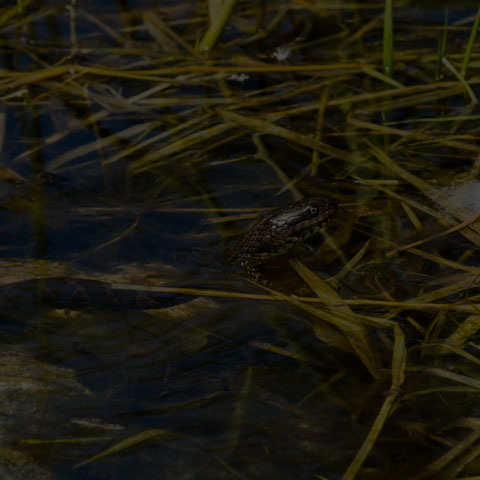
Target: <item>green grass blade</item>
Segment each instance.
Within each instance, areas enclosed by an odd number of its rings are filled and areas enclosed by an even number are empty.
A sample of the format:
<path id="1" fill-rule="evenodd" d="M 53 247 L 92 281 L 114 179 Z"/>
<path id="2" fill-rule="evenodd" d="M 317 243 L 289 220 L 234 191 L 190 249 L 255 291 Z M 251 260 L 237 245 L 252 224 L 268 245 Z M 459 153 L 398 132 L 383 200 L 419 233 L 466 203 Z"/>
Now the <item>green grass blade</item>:
<path id="1" fill-rule="evenodd" d="M 214 46 L 225 27 L 228 20 L 235 4 L 236 0 L 224 0 L 220 7 L 216 13 L 215 17 L 211 19 L 210 26 L 201 41 L 198 48 L 202 51 L 206 51 L 210 50 Z"/>
<path id="2" fill-rule="evenodd" d="M 469 40 L 465 54 L 460 74 L 464 77 L 469 64 L 470 59 L 473 47 L 475 41 L 480 20 L 480 6 L 479 6 L 473 27 L 470 36 Z"/>
<path id="3" fill-rule="evenodd" d="M 384 21 L 383 44 L 383 66 L 384 72 L 387 76 L 391 77 L 393 72 L 393 15 L 392 0 L 385 0 Z"/>
<path id="4" fill-rule="evenodd" d="M 438 54 L 435 78 L 438 81 L 441 77 L 442 63 L 442 59 L 445 55 L 448 26 L 448 9 L 446 6 L 445 11 L 445 18 L 444 27 L 438 49 Z"/>

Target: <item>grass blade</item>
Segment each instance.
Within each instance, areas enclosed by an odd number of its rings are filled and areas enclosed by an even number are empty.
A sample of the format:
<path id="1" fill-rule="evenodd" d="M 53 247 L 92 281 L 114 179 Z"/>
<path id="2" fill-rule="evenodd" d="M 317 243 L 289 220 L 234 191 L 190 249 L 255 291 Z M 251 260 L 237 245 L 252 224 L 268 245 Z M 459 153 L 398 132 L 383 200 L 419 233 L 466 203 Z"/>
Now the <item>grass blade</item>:
<path id="1" fill-rule="evenodd" d="M 442 63 L 442 59 L 445 55 L 448 26 L 448 8 L 445 8 L 445 20 L 444 27 L 438 49 L 438 54 L 435 78 L 437 81 L 440 80 L 441 76 Z"/>
<path id="2" fill-rule="evenodd" d="M 343 480 L 353 480 L 356 476 L 374 445 L 392 409 L 393 404 L 400 391 L 400 386 L 403 384 L 406 361 L 406 352 L 405 337 L 400 327 L 395 326 L 395 339 L 392 363 L 392 383 L 391 388 L 365 440 L 354 459 L 343 476 Z"/>
<path id="3" fill-rule="evenodd" d="M 462 66 L 460 73 L 462 77 L 464 77 L 469 64 L 470 59 L 476 37 L 479 24 L 480 20 L 480 6 L 479 6 L 473 27 L 470 36 L 467 46 Z"/>
<path id="4" fill-rule="evenodd" d="M 74 468 L 78 468 L 92 462 L 108 456 L 121 453 L 126 449 L 157 438 L 161 436 L 171 436 L 172 433 L 162 429 L 149 429 L 129 437 L 117 443 L 96 455 L 93 456 L 88 459 L 76 464 Z"/>
<path id="5" fill-rule="evenodd" d="M 389 77 L 391 77 L 393 72 L 393 11 L 392 0 L 385 0 L 384 19 L 383 44 L 383 65 L 384 73 Z"/>
<path id="6" fill-rule="evenodd" d="M 207 31 L 201 41 L 199 45 L 199 50 L 203 51 L 207 51 L 211 49 L 215 44 L 223 31 L 233 9 L 236 0 L 224 0 L 221 6 L 216 13 L 215 17 L 211 19 L 210 25 Z"/>

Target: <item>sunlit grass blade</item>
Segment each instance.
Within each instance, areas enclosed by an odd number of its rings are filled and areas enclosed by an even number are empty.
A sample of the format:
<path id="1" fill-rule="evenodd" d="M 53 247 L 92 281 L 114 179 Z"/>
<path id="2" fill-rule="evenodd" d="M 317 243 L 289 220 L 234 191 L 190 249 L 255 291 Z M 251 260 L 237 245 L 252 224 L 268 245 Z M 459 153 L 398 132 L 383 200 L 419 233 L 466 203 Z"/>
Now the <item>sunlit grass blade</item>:
<path id="1" fill-rule="evenodd" d="M 445 343 L 458 347 L 463 347 L 467 342 L 471 340 L 476 333 L 480 330 L 480 315 L 470 315 L 464 320 L 446 340 Z"/>
<path id="2" fill-rule="evenodd" d="M 467 82 L 464 77 L 464 73 L 463 75 L 459 73 L 458 72 L 454 66 L 450 63 L 446 57 L 442 57 L 442 64 L 446 66 L 455 76 L 463 86 L 465 89 L 471 100 L 471 104 L 474 105 L 479 102 L 478 101 L 473 91 L 470 86 Z"/>
<path id="3" fill-rule="evenodd" d="M 165 51 L 178 52 L 180 46 L 193 55 L 195 55 L 195 51 L 182 37 L 175 33 L 173 29 L 168 26 L 156 13 L 150 11 L 144 15 L 144 20 L 147 27 L 154 38 L 155 38 Z"/>
<path id="4" fill-rule="evenodd" d="M 200 51 L 207 51 L 213 48 L 224 29 L 236 2 L 236 0 L 223 0 L 223 1 L 219 9 L 215 11 L 215 16 L 211 19 L 209 28 L 200 42 L 199 47 Z"/>
<path id="5" fill-rule="evenodd" d="M 450 381 L 455 383 L 459 383 L 463 385 L 477 389 L 477 391 L 480 391 L 480 380 L 466 375 L 460 374 L 450 371 L 446 369 L 435 367 L 424 367 L 420 366 L 418 367 L 414 367 L 414 370 L 419 370 Z"/>
<path id="6" fill-rule="evenodd" d="M 386 74 L 383 74 L 379 72 L 378 71 L 368 67 L 367 67 L 363 69 L 364 72 L 372 77 L 397 88 L 404 88 L 404 85 L 390 77 Z"/>
<path id="7" fill-rule="evenodd" d="M 353 318 L 353 313 L 349 307 L 345 305 L 341 306 L 338 305 L 334 308 L 348 318 L 352 318 L 352 323 L 337 324 L 350 342 L 352 347 L 364 364 L 375 378 L 379 378 L 382 367 L 378 353 L 373 346 L 368 337 L 366 329 L 357 319 Z M 316 295 L 324 301 L 326 305 L 337 303 L 342 300 L 336 291 L 326 282 L 300 262 L 296 260 L 291 260 L 290 264 L 309 286 L 313 290 Z"/>
<path id="8" fill-rule="evenodd" d="M 264 350 L 268 352 L 272 352 L 282 356 L 288 357 L 302 362 L 308 362 L 309 358 L 305 355 L 299 352 L 294 351 L 268 343 L 257 341 L 253 341 L 249 343 L 255 347 Z"/>
<path id="9" fill-rule="evenodd" d="M 146 171 L 158 166 L 162 161 L 162 157 L 170 157 L 175 153 L 190 148 L 199 143 L 205 141 L 210 141 L 217 135 L 225 132 L 231 129 L 234 125 L 227 123 L 223 123 L 206 128 L 192 133 L 181 139 L 167 143 L 165 147 L 159 149 L 155 148 L 151 151 L 132 163 L 132 171 L 136 174 Z M 168 162 L 168 159 L 164 161 Z"/>
<path id="10" fill-rule="evenodd" d="M 403 332 L 399 326 L 395 326 L 395 339 L 393 356 L 392 361 L 392 385 L 380 410 L 365 440 L 343 477 L 344 480 L 353 480 L 356 476 L 374 445 L 382 429 L 393 406 L 395 400 L 400 392 L 400 388 L 404 381 L 406 358 L 406 352 L 405 337 Z"/>
<path id="11" fill-rule="evenodd" d="M 451 447 L 448 451 L 433 462 L 425 467 L 423 472 L 411 478 L 411 480 L 421 480 L 425 478 L 433 478 L 438 477 L 439 472 L 447 466 L 451 462 L 460 455 L 469 451 L 471 447 L 480 437 L 480 430 L 476 429 L 468 434 L 462 439 L 453 445 Z M 465 477 L 465 480 L 475 480 L 479 476 Z"/>
<path id="12" fill-rule="evenodd" d="M 335 275 L 334 280 L 339 281 L 353 269 L 354 269 L 357 264 L 364 256 L 370 244 L 370 240 L 368 240 L 363 246 L 348 263 L 344 266 L 340 272 Z"/>
<path id="13" fill-rule="evenodd" d="M 219 114 L 226 120 L 246 128 L 252 129 L 260 133 L 266 133 L 284 138 L 300 145 L 315 149 L 322 153 L 343 159 L 349 162 L 356 162 L 357 158 L 348 152 L 309 137 L 303 134 L 297 133 L 261 119 L 248 117 L 225 109 L 218 109 Z"/>
<path id="14" fill-rule="evenodd" d="M 149 429 L 129 437 L 115 444 L 101 452 L 75 465 L 74 469 L 85 465 L 112 455 L 121 454 L 127 449 L 161 437 L 171 438 L 176 435 L 166 430 L 160 429 Z"/>
<path id="15" fill-rule="evenodd" d="M 154 122 L 140 123 L 127 128 L 122 131 L 117 131 L 113 136 L 107 136 L 89 143 L 82 144 L 81 146 L 72 149 L 53 160 L 49 164 L 49 168 L 53 171 L 63 166 L 67 163 L 78 158 L 86 155 L 97 150 L 99 151 L 106 147 L 116 143 L 122 139 L 129 139 L 149 131 L 159 126 L 162 122 Z"/>

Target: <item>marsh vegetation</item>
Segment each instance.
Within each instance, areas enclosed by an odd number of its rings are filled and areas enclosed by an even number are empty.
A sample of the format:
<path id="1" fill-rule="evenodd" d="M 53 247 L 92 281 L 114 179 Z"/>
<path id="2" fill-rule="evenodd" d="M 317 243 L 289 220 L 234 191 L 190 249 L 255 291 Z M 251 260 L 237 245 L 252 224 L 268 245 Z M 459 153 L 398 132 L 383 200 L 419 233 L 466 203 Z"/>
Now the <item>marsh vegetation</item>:
<path id="1" fill-rule="evenodd" d="M 2 478 L 142 479 L 424 479 L 480 478 L 480 361 L 478 332 L 480 328 L 480 191 L 479 118 L 480 50 L 476 36 L 480 15 L 474 2 L 449 8 L 419 6 L 417 1 L 356 2 L 295 0 L 199 2 L 70 2 L 19 0 L 0 5 L 0 213 L 1 278 L 0 471 Z M 326 239 L 314 237 L 311 249 L 300 249 L 266 267 L 270 282 L 256 283 L 218 261 L 262 211 L 305 196 L 324 196 L 340 202 Z M 86 294 L 87 284 L 106 285 L 109 292 L 140 291 L 142 304 L 133 308 L 98 302 Z"/>

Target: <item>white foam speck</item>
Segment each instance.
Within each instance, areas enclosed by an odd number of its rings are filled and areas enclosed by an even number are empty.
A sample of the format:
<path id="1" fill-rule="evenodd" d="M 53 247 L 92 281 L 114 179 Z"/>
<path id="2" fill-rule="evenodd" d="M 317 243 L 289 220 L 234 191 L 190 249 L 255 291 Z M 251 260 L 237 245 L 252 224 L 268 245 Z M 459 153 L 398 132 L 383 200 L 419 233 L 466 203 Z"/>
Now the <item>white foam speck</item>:
<path id="1" fill-rule="evenodd" d="M 242 73 L 240 74 L 234 74 L 230 75 L 227 79 L 232 81 L 236 81 L 242 83 L 250 78 L 249 77 L 247 74 Z"/>
<path id="2" fill-rule="evenodd" d="M 446 210 L 461 217 L 472 215 L 480 211 L 480 180 L 472 180 L 467 182 L 455 184 L 444 188 L 439 188 L 432 198 Z"/>
<path id="3" fill-rule="evenodd" d="M 273 52 L 273 57 L 277 59 L 279 61 L 283 61 L 287 59 L 290 55 L 292 50 L 292 47 L 278 47 L 274 53 Z"/>

